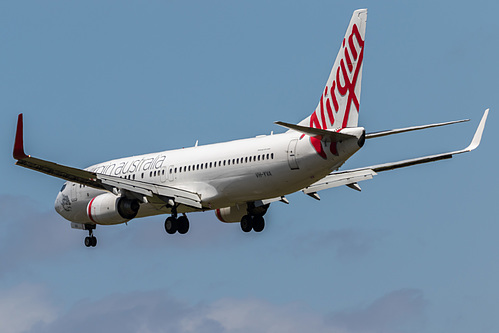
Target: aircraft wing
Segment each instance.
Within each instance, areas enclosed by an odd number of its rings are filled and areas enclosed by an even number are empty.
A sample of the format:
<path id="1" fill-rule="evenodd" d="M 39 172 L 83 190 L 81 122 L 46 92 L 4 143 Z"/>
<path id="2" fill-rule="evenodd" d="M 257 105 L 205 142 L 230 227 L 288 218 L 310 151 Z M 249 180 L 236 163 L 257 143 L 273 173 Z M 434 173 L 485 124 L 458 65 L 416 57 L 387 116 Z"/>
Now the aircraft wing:
<path id="1" fill-rule="evenodd" d="M 154 184 L 133 180 L 124 179 L 119 177 L 100 174 L 96 174 L 97 180 L 101 182 L 106 189 L 112 192 L 119 191 L 124 192 L 128 192 L 135 196 L 139 200 L 151 202 L 160 202 L 168 204 L 170 199 L 177 203 L 192 207 L 199 209 L 203 208 L 200 198 L 200 195 L 197 193 L 174 187 L 156 184 Z"/>
<path id="2" fill-rule="evenodd" d="M 371 179 L 380 172 L 426 163 L 452 158 L 455 155 L 471 151 L 475 149 L 479 146 L 489 111 L 489 109 L 486 109 L 482 118 L 471 142 L 467 148 L 461 150 L 433 155 L 393 162 L 375 165 L 356 169 L 341 171 L 337 171 L 332 173 L 302 190 L 306 194 L 318 199 L 317 191 L 339 186 L 346 185 L 360 191 L 360 187 L 356 183 L 360 181 Z"/>
<path id="3" fill-rule="evenodd" d="M 98 189 L 117 193 L 120 192 L 129 194 L 144 202 L 160 202 L 169 204 L 171 199 L 175 203 L 181 204 L 199 209 L 203 209 L 199 194 L 186 190 L 173 187 L 133 180 L 91 172 L 32 157 L 24 153 L 23 134 L 23 115 L 19 114 L 16 135 L 13 153 L 13 157 L 17 160 L 16 165 L 44 173 L 52 176 Z"/>

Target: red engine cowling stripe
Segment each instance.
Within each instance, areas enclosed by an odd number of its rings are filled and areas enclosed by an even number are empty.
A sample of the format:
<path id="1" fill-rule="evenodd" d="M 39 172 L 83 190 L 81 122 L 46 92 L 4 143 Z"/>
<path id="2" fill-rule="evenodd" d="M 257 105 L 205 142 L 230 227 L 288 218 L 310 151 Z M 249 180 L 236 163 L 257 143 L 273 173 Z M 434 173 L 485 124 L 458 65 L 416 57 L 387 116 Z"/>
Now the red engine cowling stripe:
<path id="1" fill-rule="evenodd" d="M 92 204 L 95 199 L 95 196 L 90 202 L 88 206 L 88 209 L 87 214 L 91 221 L 95 223 L 97 223 L 92 217 L 91 212 L 91 208 Z"/>
<path id="2" fill-rule="evenodd" d="M 216 215 L 219 220 L 223 222 L 227 223 L 223 218 L 221 214 L 220 209 L 216 209 L 215 212 Z"/>

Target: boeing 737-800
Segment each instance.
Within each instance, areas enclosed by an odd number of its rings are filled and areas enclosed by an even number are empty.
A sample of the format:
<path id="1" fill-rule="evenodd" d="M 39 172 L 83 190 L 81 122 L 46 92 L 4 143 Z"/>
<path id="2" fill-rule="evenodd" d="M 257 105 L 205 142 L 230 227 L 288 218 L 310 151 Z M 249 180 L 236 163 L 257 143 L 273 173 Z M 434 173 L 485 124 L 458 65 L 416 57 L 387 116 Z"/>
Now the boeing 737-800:
<path id="1" fill-rule="evenodd" d="M 244 232 L 254 231 L 261 232 L 264 228 L 264 216 L 272 202 L 281 201 L 287 203 L 286 195 L 299 191 L 319 200 L 317 191 L 344 185 L 360 191 L 358 182 L 373 178 L 378 172 L 450 158 L 454 155 L 471 151 L 479 145 L 488 113 L 486 110 L 470 145 L 465 149 L 407 160 L 342 171 L 338 169 L 363 146 L 365 140 L 388 135 L 457 123 L 465 120 L 411 127 L 366 134 L 364 128 L 358 126 L 358 121 L 364 53 L 367 10 L 362 9 L 354 11 L 328 79 L 314 112 L 298 124 L 275 122 L 288 129 L 285 133 L 201 146 L 112 160 L 82 169 L 65 166 L 30 156 L 24 153 L 23 132 L 23 116 L 19 114 L 13 154 L 16 164 L 66 180 L 55 201 L 55 209 L 61 216 L 70 221 L 73 228 L 88 230 L 89 236 L 84 239 L 86 247 L 95 246 L 97 241 L 93 231 L 97 225 L 111 225 L 125 223 L 135 218 L 164 214 L 170 215 L 165 222 L 165 232 L 185 234 L 190 227 L 186 213 L 213 210 L 221 222 L 238 222 Z"/>

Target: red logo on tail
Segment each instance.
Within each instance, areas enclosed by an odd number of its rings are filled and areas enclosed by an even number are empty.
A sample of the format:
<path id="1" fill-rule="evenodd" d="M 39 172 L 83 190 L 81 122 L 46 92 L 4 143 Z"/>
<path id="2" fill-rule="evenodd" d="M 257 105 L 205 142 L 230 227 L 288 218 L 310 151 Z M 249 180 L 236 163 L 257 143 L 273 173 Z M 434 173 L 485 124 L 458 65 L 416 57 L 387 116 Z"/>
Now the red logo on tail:
<path id="1" fill-rule="evenodd" d="M 355 89 L 362 65 L 363 60 L 364 42 L 355 23 L 352 28 L 352 32 L 348 38 L 348 44 L 345 38 L 342 45 L 344 52 L 337 69 L 335 78 L 332 83 L 330 89 L 327 85 L 324 92 L 321 97 L 319 106 L 310 117 L 310 127 L 321 129 L 327 129 L 328 125 L 327 120 L 330 128 L 335 124 L 335 120 L 339 123 L 341 123 L 341 127 L 338 131 L 347 126 L 351 107 L 353 103 L 358 113 L 360 105 L 359 100 L 355 93 Z M 311 137 L 311 143 L 316 151 L 322 158 L 326 159 L 327 157 L 322 145 L 321 138 L 315 137 Z M 337 94 L 343 98 L 347 97 L 343 119 L 337 119 L 340 109 Z M 330 150 L 332 154 L 337 155 L 336 143 L 331 143 Z M 354 38 L 357 42 L 358 46 L 354 43 Z"/>

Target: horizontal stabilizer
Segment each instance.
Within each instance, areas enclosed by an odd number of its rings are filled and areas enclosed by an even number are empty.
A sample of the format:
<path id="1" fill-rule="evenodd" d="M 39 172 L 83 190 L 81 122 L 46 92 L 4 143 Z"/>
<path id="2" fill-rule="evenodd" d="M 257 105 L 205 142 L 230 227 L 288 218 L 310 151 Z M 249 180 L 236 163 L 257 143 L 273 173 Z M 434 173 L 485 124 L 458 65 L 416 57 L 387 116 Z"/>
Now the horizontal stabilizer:
<path id="1" fill-rule="evenodd" d="M 304 134 L 313 137 L 323 140 L 323 139 L 328 140 L 332 142 L 338 142 L 357 137 L 349 134 L 339 133 L 332 130 L 327 130 L 309 127 L 298 125 L 291 124 L 283 122 L 278 121 L 274 123 L 284 127 Z"/>
<path id="2" fill-rule="evenodd" d="M 453 121 L 441 123 L 432 124 L 419 126 L 414 126 L 405 128 L 389 130 L 370 133 L 366 133 L 366 139 L 376 138 L 379 137 L 402 133 L 419 130 L 430 128 L 443 126 L 460 123 L 469 121 L 469 119 L 465 119 L 463 120 Z"/>

